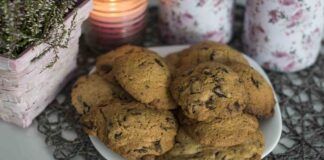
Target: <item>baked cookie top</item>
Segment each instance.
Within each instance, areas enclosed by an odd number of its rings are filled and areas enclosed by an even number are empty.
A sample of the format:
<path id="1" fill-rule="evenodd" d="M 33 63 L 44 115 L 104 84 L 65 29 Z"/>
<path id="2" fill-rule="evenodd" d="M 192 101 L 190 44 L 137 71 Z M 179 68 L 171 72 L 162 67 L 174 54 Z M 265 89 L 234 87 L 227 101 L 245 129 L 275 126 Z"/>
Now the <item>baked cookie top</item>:
<path id="1" fill-rule="evenodd" d="M 96 130 L 96 134 L 99 138 L 102 141 L 110 148 L 124 157 L 128 159 L 139 159 L 145 156 L 155 156 L 163 154 L 172 148 L 174 144 L 174 140 L 177 130 L 177 125 L 176 120 L 171 112 L 164 110 L 159 110 L 153 109 L 143 104 L 136 102 L 125 103 L 115 102 L 103 107 L 98 107 L 91 112 L 86 116 L 82 120 L 86 127 L 86 131 L 92 133 L 91 131 Z M 105 121 L 105 125 L 100 124 Z M 103 127 L 103 129 L 97 129 Z"/>
<path id="2" fill-rule="evenodd" d="M 132 97 L 126 92 L 117 84 L 110 83 L 100 76 L 95 74 L 90 74 L 92 75 L 88 75 L 80 77 L 76 82 L 73 87 L 71 94 L 72 103 L 76 110 L 79 114 L 83 114 L 89 111 L 91 107 L 96 107 L 104 104 L 115 98 L 121 100 L 127 101 L 131 101 Z"/>
<path id="3" fill-rule="evenodd" d="M 253 116 L 246 114 L 224 119 L 215 119 L 210 122 L 197 122 L 190 125 L 186 125 L 183 127 L 190 137 L 199 143 L 203 145 L 218 147 L 227 147 L 236 145 L 240 144 L 244 142 L 248 139 L 250 134 L 255 132 L 259 128 L 258 120 Z"/>
<path id="4" fill-rule="evenodd" d="M 143 52 L 144 50 L 144 48 L 131 45 L 125 45 L 123 46 L 118 48 L 102 55 L 97 58 L 96 63 L 96 73 L 97 71 L 99 75 L 103 76 L 110 72 L 112 69 L 115 59 L 121 56 L 126 55 L 132 53 L 136 53 Z"/>
<path id="5" fill-rule="evenodd" d="M 251 67 L 247 65 L 239 63 L 228 63 L 228 66 L 239 75 L 245 88 L 245 92 L 247 93 L 248 98 L 247 102 L 247 106 L 244 110 L 251 114 L 252 114 L 260 118 L 268 118 L 272 116 L 274 111 L 275 101 L 273 90 L 269 83 L 264 79 L 261 74 Z"/>
<path id="6" fill-rule="evenodd" d="M 198 65 L 185 71 L 180 75 L 175 78 L 171 84 L 171 92 L 175 100 L 181 107 L 185 115 L 192 119 L 200 121 L 207 121 L 211 120 L 215 118 L 222 118 L 234 116 L 241 114 L 245 106 L 246 96 L 244 92 L 244 86 L 242 85 L 238 76 L 236 73 L 226 66 L 219 63 L 213 62 L 205 62 Z"/>
<path id="7" fill-rule="evenodd" d="M 235 160 L 261 160 L 261 157 L 264 150 L 265 146 L 264 138 L 262 133 L 260 130 L 256 130 L 258 131 L 252 133 L 248 136 L 249 138 L 243 143 L 242 144 L 226 148 L 221 149 L 215 155 L 215 159 Z"/>
<path id="8" fill-rule="evenodd" d="M 161 57 L 160 57 L 154 52 L 145 49 L 144 51 L 136 53 L 131 53 L 126 56 L 122 56 L 116 59 L 113 68 L 113 73 L 116 79 L 125 90 L 129 93 L 137 100 L 143 103 L 148 104 L 158 109 L 172 109 L 176 107 L 170 94 L 168 88 L 171 78 L 170 72 L 168 67 L 165 63 Z"/>
<path id="9" fill-rule="evenodd" d="M 264 149 L 264 139 L 262 134 L 259 130 L 250 134 L 247 140 L 241 144 L 229 147 L 221 148 L 217 148 L 208 146 L 204 146 L 198 143 L 191 138 L 184 130 L 180 128 L 176 137 L 176 142 L 173 148 L 165 154 L 157 158 L 159 160 L 219 160 L 253 160 L 260 160 Z"/>
<path id="10" fill-rule="evenodd" d="M 241 55 L 243 54 L 227 45 L 215 42 L 209 41 L 205 41 L 200 43 L 193 45 L 189 48 L 182 51 L 181 56 L 179 56 L 178 65 L 179 66 L 194 66 L 202 62 L 215 61 L 222 63 L 224 63 L 228 61 L 233 61 L 248 64 L 247 60 Z"/>
<path id="11" fill-rule="evenodd" d="M 107 82 L 101 77 L 95 74 L 91 74 L 93 75 L 88 75 L 80 77 L 76 82 L 74 85 L 71 93 L 72 103 L 78 113 L 81 114 L 88 112 L 92 106 L 93 107 L 98 106 L 108 102 L 108 101 L 112 99 L 112 95 L 113 93 L 112 88 L 113 86 Z"/>

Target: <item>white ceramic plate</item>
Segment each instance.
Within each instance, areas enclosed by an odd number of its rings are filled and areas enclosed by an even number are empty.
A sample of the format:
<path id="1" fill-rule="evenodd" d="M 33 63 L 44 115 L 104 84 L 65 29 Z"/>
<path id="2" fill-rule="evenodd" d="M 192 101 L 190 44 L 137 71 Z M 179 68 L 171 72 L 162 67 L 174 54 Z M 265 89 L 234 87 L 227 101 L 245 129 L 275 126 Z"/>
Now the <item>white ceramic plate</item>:
<path id="1" fill-rule="evenodd" d="M 276 146 L 279 141 L 281 135 L 282 127 L 281 113 L 280 110 L 277 97 L 275 96 L 276 103 L 274 115 L 269 119 L 261 121 L 261 129 L 264 135 L 265 141 L 265 149 L 263 155 L 262 153 L 262 158 L 269 154 Z M 98 138 L 91 136 L 90 137 L 90 138 L 95 147 L 102 155 L 104 157 L 108 160 L 124 160 L 122 157 L 105 146 Z M 188 47 L 187 45 L 184 45 L 180 46 L 176 46 L 156 47 L 150 48 L 151 50 L 155 51 L 160 54 L 163 58 L 164 57 L 173 52 L 176 52 Z M 244 56 L 253 68 L 257 70 L 267 81 L 271 84 L 271 83 L 268 77 L 262 68 L 253 60 L 249 57 L 244 55 Z"/>

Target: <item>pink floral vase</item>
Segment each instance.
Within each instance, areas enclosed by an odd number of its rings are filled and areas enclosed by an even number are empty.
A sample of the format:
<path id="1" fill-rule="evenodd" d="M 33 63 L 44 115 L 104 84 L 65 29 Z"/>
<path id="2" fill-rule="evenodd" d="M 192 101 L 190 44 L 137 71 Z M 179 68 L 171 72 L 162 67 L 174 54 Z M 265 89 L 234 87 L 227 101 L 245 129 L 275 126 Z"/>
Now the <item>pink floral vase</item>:
<path id="1" fill-rule="evenodd" d="M 231 39 L 232 31 L 232 21 L 233 17 L 232 15 L 234 0 L 197 0 L 193 1 L 183 0 L 160 0 L 160 11 L 159 15 L 160 19 L 160 28 L 162 39 L 166 42 L 170 44 L 190 43 L 194 43 L 205 40 L 210 40 L 223 43 L 227 43 Z"/>
<path id="2" fill-rule="evenodd" d="M 323 33 L 324 17 L 323 19 L 324 9 L 324 0 L 247 0 L 245 16 L 243 40 L 245 44 L 245 49 L 246 53 L 251 55 L 259 64 L 268 69 L 284 72 L 292 72 L 300 70 L 312 65 L 316 61 L 321 45 L 321 37 Z"/>

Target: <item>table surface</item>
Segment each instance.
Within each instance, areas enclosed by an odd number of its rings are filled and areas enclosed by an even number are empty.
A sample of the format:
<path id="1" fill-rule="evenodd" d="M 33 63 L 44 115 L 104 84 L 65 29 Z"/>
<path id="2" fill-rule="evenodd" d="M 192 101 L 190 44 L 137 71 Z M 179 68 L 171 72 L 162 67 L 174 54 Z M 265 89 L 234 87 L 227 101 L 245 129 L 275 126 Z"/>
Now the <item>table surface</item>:
<path id="1" fill-rule="evenodd" d="M 315 65 L 303 71 L 289 74 L 285 74 L 268 71 L 268 74 L 280 99 L 280 104 L 283 117 L 283 131 L 280 143 L 273 152 L 266 159 L 324 159 L 324 98 L 324 72 L 322 71 L 324 67 L 324 55 L 321 53 Z M 92 160 L 103 159 L 97 151 L 95 150 L 88 137 L 83 131 L 78 121 L 79 117 L 75 112 L 71 104 L 69 94 L 75 79 L 68 84 L 58 96 L 56 100 L 40 115 L 30 128 L 26 129 L 22 129 L 0 121 L 0 130 L 11 130 L 15 136 L 22 134 L 26 138 L 12 137 L 5 137 L 0 133 L 0 155 L 5 155 L 8 160 L 20 160 L 22 157 L 15 153 L 24 152 L 24 160 L 33 160 L 40 159 L 44 160 L 59 159 L 81 159 Z M 157 8 L 150 8 L 149 12 L 148 25 L 145 31 L 143 46 L 157 46 L 166 45 L 158 39 L 157 21 Z M 80 48 L 80 55 L 78 58 L 79 68 L 74 74 L 76 78 L 81 75 L 88 73 L 95 62 L 95 58 L 98 54 L 94 53 L 84 42 L 81 37 Z M 242 48 L 240 35 L 242 34 L 242 25 L 244 8 L 239 6 L 236 10 L 236 18 L 234 27 L 235 33 L 232 42 L 229 44 L 240 50 Z M 30 146 L 22 146 L 21 144 L 11 143 L 10 139 L 27 142 L 27 144 L 38 144 Z"/>

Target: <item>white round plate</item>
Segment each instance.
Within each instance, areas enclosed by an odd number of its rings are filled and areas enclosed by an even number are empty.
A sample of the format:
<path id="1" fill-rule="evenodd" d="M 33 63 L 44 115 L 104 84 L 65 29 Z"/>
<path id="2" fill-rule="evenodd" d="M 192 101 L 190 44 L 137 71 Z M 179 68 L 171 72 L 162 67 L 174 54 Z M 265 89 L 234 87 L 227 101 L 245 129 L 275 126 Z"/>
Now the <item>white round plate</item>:
<path id="1" fill-rule="evenodd" d="M 277 97 L 275 96 L 276 103 L 275 106 L 274 116 L 266 120 L 261 121 L 260 124 L 261 129 L 264 135 L 265 141 L 265 149 L 262 155 L 262 159 L 263 158 L 271 152 L 276 146 L 279 141 L 281 135 L 282 129 L 282 123 L 281 114 L 279 106 Z M 90 137 L 90 138 L 92 142 L 95 147 L 102 155 L 104 157 L 108 160 L 124 160 L 122 157 L 105 146 L 97 137 L 91 136 Z M 179 46 L 172 46 L 158 47 L 148 48 L 158 53 L 160 56 L 164 57 L 171 53 L 176 52 L 188 47 L 188 45 L 183 45 Z M 267 81 L 271 84 L 271 83 L 268 77 L 264 71 L 254 60 L 249 57 L 245 55 L 244 56 L 252 67 L 258 71 Z"/>

